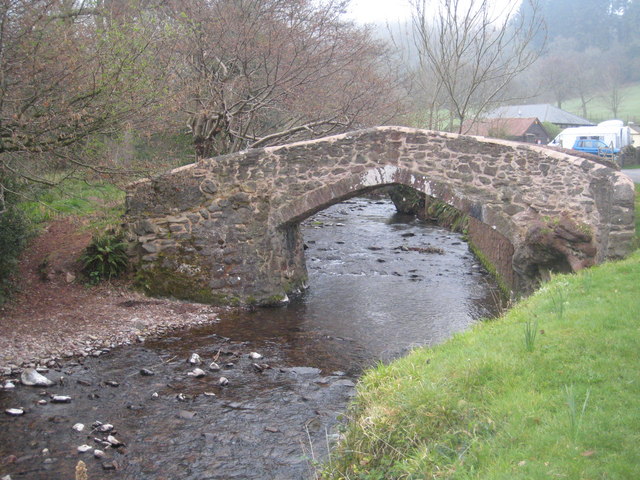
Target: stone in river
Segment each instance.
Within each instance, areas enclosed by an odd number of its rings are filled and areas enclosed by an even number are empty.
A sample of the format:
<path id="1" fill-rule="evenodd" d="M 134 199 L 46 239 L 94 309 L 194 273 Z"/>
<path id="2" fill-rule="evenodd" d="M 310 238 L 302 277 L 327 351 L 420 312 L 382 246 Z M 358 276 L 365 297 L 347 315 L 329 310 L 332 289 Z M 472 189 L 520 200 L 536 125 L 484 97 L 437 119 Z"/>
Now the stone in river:
<path id="1" fill-rule="evenodd" d="M 117 470 L 117 463 L 114 461 L 110 461 L 112 462 L 103 462 L 102 465 L 103 470 Z"/>
<path id="2" fill-rule="evenodd" d="M 81 423 L 77 423 L 73 425 L 72 428 L 77 431 L 80 432 L 84 430 L 85 425 Z"/>
<path id="3" fill-rule="evenodd" d="M 90 450 L 92 450 L 93 447 L 85 444 L 77 447 L 77 451 L 80 453 L 84 453 Z"/>
<path id="4" fill-rule="evenodd" d="M 154 374 L 156 373 L 151 370 L 146 368 L 142 368 L 140 371 L 140 374 L 144 376 L 151 376 L 156 375 Z"/>
<path id="5" fill-rule="evenodd" d="M 250 358 L 255 360 L 260 359 L 264 358 L 263 357 L 262 355 L 256 352 L 251 352 L 249 355 Z"/>
<path id="6" fill-rule="evenodd" d="M 19 416 L 24 414 L 24 410 L 21 408 L 10 408 L 5 410 L 5 413 L 12 416 Z"/>
<path id="7" fill-rule="evenodd" d="M 196 378 L 200 378 L 206 375 L 206 372 L 199 368 L 196 368 L 192 371 L 187 373 L 188 376 L 191 376 Z"/>
<path id="8" fill-rule="evenodd" d="M 197 353 L 193 353 L 190 357 L 189 359 L 189 363 L 196 365 L 201 363 L 201 358 Z"/>
<path id="9" fill-rule="evenodd" d="M 55 382 L 52 381 L 32 368 L 28 368 L 23 371 L 21 375 L 21 384 L 29 386 L 52 386 Z"/>
<path id="10" fill-rule="evenodd" d="M 121 447 L 126 445 L 115 437 L 111 435 L 109 435 L 106 440 L 115 448 Z"/>
<path id="11" fill-rule="evenodd" d="M 190 411 L 184 410 L 180 410 L 178 414 L 178 417 L 182 419 L 186 419 L 189 420 L 194 418 L 197 414 L 197 412 Z"/>
<path id="12" fill-rule="evenodd" d="M 52 395 L 51 400 L 52 403 L 69 403 L 71 402 L 71 398 L 70 396 L 60 395 Z"/>

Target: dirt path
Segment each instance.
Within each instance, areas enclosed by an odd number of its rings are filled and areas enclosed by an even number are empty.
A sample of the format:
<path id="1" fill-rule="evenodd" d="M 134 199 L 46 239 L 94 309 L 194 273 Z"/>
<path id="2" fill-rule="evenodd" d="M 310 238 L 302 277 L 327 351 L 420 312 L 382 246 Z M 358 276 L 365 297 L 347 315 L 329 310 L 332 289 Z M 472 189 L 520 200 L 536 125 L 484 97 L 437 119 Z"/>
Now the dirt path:
<path id="1" fill-rule="evenodd" d="M 18 291 L 14 298 L 0 309 L 0 375 L 27 364 L 53 364 L 54 359 L 76 355 L 98 355 L 119 344 L 137 341 L 149 335 L 161 334 L 171 329 L 216 321 L 219 310 L 206 305 L 148 298 L 130 289 L 126 281 L 90 287 L 80 273 L 79 257 L 91 239 L 91 235 L 76 220 L 64 219 L 52 223 L 40 236 L 34 239 L 24 253 L 16 279 Z"/>

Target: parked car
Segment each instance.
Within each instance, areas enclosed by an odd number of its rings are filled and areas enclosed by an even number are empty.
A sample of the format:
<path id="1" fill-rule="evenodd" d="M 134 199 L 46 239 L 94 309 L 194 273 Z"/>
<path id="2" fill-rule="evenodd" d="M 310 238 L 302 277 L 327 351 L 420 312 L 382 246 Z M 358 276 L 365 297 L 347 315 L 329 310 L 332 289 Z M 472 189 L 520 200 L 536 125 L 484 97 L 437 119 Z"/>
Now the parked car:
<path id="1" fill-rule="evenodd" d="M 602 156 L 612 157 L 618 154 L 620 151 L 619 149 L 615 149 L 610 145 L 608 145 L 603 141 L 597 139 L 583 138 L 578 138 L 571 149 L 592 154 Z"/>

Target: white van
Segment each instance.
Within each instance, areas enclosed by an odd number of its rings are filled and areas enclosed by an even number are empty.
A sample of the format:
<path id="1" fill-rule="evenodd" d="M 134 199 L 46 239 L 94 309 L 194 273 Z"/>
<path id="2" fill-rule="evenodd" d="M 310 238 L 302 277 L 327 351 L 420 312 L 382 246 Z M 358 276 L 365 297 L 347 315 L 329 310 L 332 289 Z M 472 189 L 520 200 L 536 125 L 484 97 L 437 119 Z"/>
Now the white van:
<path id="1" fill-rule="evenodd" d="M 579 140 L 597 140 L 604 143 L 610 148 L 615 151 L 619 151 L 627 145 L 631 145 L 632 141 L 631 132 L 629 127 L 619 120 L 610 120 L 599 123 L 597 126 L 567 128 L 555 137 L 553 141 L 548 144 L 551 146 L 556 146 L 568 149 L 572 149 Z"/>

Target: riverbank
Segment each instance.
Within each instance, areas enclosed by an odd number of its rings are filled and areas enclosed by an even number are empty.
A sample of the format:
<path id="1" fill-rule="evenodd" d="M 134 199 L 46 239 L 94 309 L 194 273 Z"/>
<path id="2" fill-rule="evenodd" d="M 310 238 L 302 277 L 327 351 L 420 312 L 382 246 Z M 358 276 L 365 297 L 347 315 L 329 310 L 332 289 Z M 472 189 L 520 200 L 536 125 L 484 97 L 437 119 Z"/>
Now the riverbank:
<path id="1" fill-rule="evenodd" d="M 33 239 L 22 256 L 16 278 L 17 290 L 12 300 L 0 307 L 0 375 L 18 372 L 25 366 L 54 367 L 62 358 L 98 356 L 119 345 L 136 343 L 153 336 L 162 335 L 179 328 L 217 323 L 219 310 L 208 305 L 149 298 L 131 289 L 128 280 L 91 286 L 80 272 L 79 258 L 91 239 L 91 232 L 81 227 L 79 219 L 66 218 L 49 223 L 39 236 Z"/>
<path id="2" fill-rule="evenodd" d="M 568 276 L 557 276 L 534 295 L 518 304 L 497 321 L 483 323 L 435 348 L 417 350 L 406 357 L 370 371 L 361 379 L 344 438 L 324 472 L 325 478 L 375 479 L 382 478 L 523 478 L 638 478 L 640 474 L 640 423 L 635 406 L 640 393 L 640 371 L 637 367 L 638 323 L 640 316 L 640 251 L 626 260 L 607 264 Z"/>

